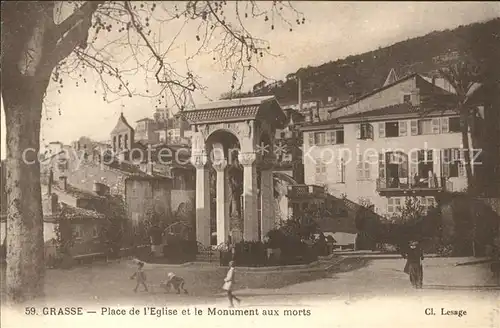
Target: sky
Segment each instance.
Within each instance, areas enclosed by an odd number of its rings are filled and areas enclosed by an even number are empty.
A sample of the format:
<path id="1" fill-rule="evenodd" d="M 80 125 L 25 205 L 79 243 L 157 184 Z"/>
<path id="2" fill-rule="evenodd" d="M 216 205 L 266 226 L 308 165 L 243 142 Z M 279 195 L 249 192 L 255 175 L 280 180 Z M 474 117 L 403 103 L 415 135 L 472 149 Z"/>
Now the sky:
<path id="1" fill-rule="evenodd" d="M 327 62 L 387 46 L 406 39 L 421 36 L 436 30 L 452 29 L 459 26 L 500 17 L 500 3 L 491 2 L 306 2 L 293 2 L 295 8 L 304 14 L 306 21 L 305 25 L 295 26 L 293 32 L 289 32 L 287 28 L 278 28 L 271 32 L 266 24 L 261 20 L 249 20 L 245 25 L 255 36 L 269 40 L 272 53 L 279 56 L 266 56 L 256 65 L 261 73 L 270 78 L 282 81 L 288 73 L 296 72 L 300 67 L 317 66 Z M 135 121 L 144 117 L 151 117 L 156 103 L 152 99 L 137 97 L 120 99 L 112 103 L 104 102 L 100 93 L 95 94 L 92 85 L 95 80 L 95 76 L 84 76 L 91 82 L 77 87 L 72 84 L 65 85 L 61 94 L 54 91 L 54 87 L 50 85 L 45 101 L 47 105 L 43 112 L 41 138 L 43 144 L 53 141 L 69 143 L 84 135 L 97 140 L 107 140 L 122 110 L 129 123 L 135 126 Z M 206 54 L 193 59 L 190 66 L 200 78 L 200 82 L 206 87 L 205 94 L 195 93 L 193 97 L 195 104 L 205 103 L 216 99 L 223 93 L 230 90 L 231 76 L 212 62 L 212 54 Z M 5 119 L 2 101 L 1 122 L 1 158 L 5 159 Z M 244 92 L 263 78 L 254 72 L 247 75 L 243 88 Z M 176 45 L 184 49 L 195 46 L 195 38 L 184 37 L 177 39 Z M 185 55 L 180 51 L 173 51 L 170 59 L 182 61 Z M 144 84 L 144 77 L 134 76 L 129 83 Z M 162 38 L 168 39 L 169 28 L 161 26 Z M 126 55 L 126 50 L 118 49 L 119 53 Z M 193 26 L 186 35 L 192 35 Z"/>

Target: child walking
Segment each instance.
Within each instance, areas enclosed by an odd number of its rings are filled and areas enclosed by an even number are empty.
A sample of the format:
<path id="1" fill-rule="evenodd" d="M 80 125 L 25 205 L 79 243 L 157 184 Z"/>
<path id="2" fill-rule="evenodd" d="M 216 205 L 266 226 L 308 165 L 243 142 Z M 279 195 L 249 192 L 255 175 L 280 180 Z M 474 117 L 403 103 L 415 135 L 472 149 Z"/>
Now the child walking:
<path id="1" fill-rule="evenodd" d="M 168 292 L 170 288 L 171 287 L 177 291 L 177 294 L 180 294 L 181 288 L 186 295 L 189 292 L 184 288 L 185 280 L 181 277 L 177 276 L 173 273 L 171 272 L 166 276 L 169 278 L 160 285 Z"/>
<path id="2" fill-rule="evenodd" d="M 146 283 L 146 276 L 144 271 L 143 270 L 144 263 L 142 262 L 138 262 L 138 266 L 137 270 L 130 278 L 130 279 L 134 279 L 135 278 L 137 282 L 135 289 L 134 287 L 134 292 L 137 292 L 139 285 L 143 285 L 146 292 L 148 292 L 148 289 Z"/>
<path id="3" fill-rule="evenodd" d="M 224 283 L 222 287 L 227 293 L 228 298 L 230 305 L 231 308 L 234 307 L 233 300 L 234 298 L 240 305 L 240 299 L 233 295 L 232 292 L 233 285 L 234 281 L 234 261 L 230 261 L 229 264 L 229 269 L 227 273 L 225 280 L 224 278 Z"/>

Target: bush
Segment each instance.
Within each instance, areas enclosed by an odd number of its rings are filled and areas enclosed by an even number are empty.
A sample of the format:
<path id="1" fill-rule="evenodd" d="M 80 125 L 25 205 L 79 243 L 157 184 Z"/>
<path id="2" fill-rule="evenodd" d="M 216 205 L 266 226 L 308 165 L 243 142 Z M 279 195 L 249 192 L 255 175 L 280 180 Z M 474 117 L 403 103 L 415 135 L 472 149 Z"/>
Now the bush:
<path id="1" fill-rule="evenodd" d="M 266 264 L 266 258 L 267 256 L 266 249 L 263 243 L 259 241 L 251 242 L 243 241 L 236 244 L 235 247 L 234 260 L 237 266 L 246 266 L 250 267 L 265 266 Z"/>
<path id="2" fill-rule="evenodd" d="M 197 243 L 194 241 L 179 239 L 167 242 L 169 243 L 163 247 L 164 258 L 168 260 L 169 263 L 182 263 L 194 261 L 196 260 L 196 256 L 198 252 Z"/>
<path id="3" fill-rule="evenodd" d="M 278 263 L 282 265 L 305 264 L 317 260 L 317 254 L 306 244 L 302 242 L 298 234 L 290 234 L 288 230 L 283 231 L 280 227 L 280 229 L 274 229 L 268 232 L 269 241 L 266 245 L 267 248 L 277 249 L 281 249 L 281 255 Z"/>

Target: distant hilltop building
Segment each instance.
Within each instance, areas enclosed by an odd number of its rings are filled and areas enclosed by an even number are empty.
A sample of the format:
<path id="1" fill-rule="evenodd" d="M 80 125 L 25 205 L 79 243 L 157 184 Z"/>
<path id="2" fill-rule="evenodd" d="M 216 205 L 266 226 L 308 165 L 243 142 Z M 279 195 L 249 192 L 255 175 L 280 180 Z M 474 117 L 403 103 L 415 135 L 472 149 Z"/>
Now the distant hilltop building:
<path id="1" fill-rule="evenodd" d="M 190 144 L 191 132 L 189 128 L 189 125 L 181 116 L 177 115 L 171 116 L 168 109 L 164 108 L 156 110 L 153 116 L 155 118 L 145 118 L 138 120 L 135 130 L 135 141 L 151 144 L 165 143 L 172 144 Z"/>

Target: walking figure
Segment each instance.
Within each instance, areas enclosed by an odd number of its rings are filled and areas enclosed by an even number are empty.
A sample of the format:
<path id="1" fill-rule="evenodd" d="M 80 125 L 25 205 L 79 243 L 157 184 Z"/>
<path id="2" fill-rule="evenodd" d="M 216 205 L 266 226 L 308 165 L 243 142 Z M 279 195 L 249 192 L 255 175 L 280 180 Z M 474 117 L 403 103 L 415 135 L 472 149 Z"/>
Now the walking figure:
<path id="1" fill-rule="evenodd" d="M 416 288 L 421 289 L 423 284 L 423 267 L 421 261 L 424 259 L 423 252 L 418 242 L 409 242 L 409 248 L 403 253 L 403 257 L 407 260 L 404 270 L 405 273 L 409 274 L 411 285 Z"/>
<path id="2" fill-rule="evenodd" d="M 234 261 L 230 261 L 229 264 L 229 269 L 226 276 L 224 280 L 224 283 L 222 287 L 227 293 L 228 298 L 230 305 L 231 308 L 234 307 L 233 300 L 234 298 L 240 305 L 240 299 L 233 295 L 232 290 L 234 282 Z"/>
<path id="3" fill-rule="evenodd" d="M 135 278 L 137 282 L 135 289 L 134 287 L 134 292 L 137 292 L 139 285 L 143 285 L 146 292 L 148 292 L 148 289 L 146 283 L 146 276 L 144 271 L 143 270 L 144 263 L 142 262 L 138 262 L 138 266 L 137 270 L 130 278 L 130 279 L 134 279 Z"/>
<path id="4" fill-rule="evenodd" d="M 184 294 L 188 294 L 188 291 L 184 288 L 185 280 L 181 277 L 175 275 L 175 274 L 171 272 L 167 275 L 168 279 L 167 280 L 162 283 L 161 282 L 161 287 L 165 288 L 167 292 L 172 288 L 177 291 L 177 294 L 180 294 L 181 289 L 183 290 Z"/>

